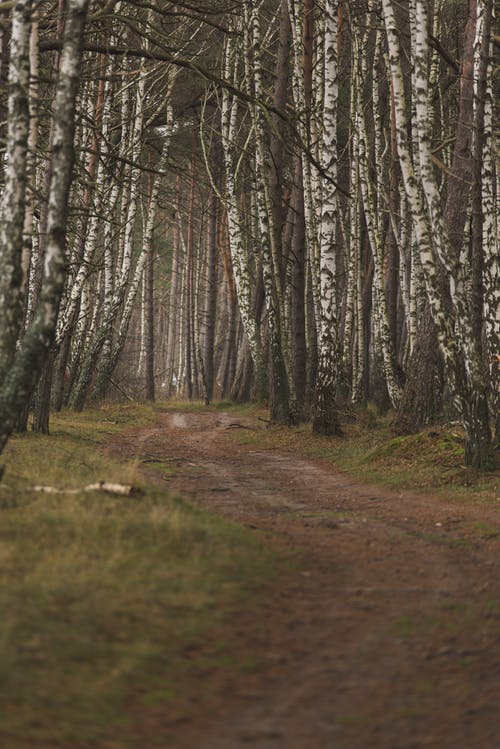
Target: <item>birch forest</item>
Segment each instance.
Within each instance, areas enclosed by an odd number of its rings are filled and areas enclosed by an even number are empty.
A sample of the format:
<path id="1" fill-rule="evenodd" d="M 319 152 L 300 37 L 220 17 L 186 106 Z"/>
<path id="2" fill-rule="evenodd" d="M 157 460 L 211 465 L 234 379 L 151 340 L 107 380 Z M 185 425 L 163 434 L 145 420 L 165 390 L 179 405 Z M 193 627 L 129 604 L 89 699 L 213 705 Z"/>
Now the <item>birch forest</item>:
<path id="1" fill-rule="evenodd" d="M 341 435 L 340 414 L 356 403 L 393 411 L 394 432 L 407 435 L 438 419 L 459 422 L 465 432 L 467 465 L 491 469 L 499 436 L 500 287 L 498 225 L 498 45 L 493 0 L 129 0 L 8 0 L 0 3 L 0 145 L 1 149 L 0 258 L 0 450 L 15 430 L 48 431 L 50 409 L 81 409 L 106 398 L 267 401 L 272 422 L 288 424 L 310 421 L 315 434 Z"/>

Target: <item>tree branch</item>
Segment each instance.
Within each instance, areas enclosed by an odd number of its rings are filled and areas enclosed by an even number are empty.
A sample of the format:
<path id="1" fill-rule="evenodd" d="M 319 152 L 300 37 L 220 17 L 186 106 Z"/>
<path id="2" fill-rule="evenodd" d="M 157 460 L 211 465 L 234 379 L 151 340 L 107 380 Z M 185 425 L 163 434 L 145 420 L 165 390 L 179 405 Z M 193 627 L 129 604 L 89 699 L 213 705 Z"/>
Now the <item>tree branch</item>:
<path id="1" fill-rule="evenodd" d="M 351 198 L 350 193 L 337 183 L 322 167 L 302 140 L 295 126 L 293 117 L 281 109 L 251 95 L 193 61 L 183 58 L 172 52 L 164 51 L 154 51 L 141 48 L 136 49 L 111 45 L 96 44 L 86 39 L 84 51 L 101 53 L 105 54 L 142 59 L 147 59 L 157 62 L 166 62 L 181 68 L 193 71 L 206 81 L 214 84 L 219 88 L 226 89 L 236 97 L 250 104 L 258 106 L 267 112 L 275 114 L 287 123 L 290 127 L 299 146 L 323 177 L 332 183 L 344 196 Z M 40 42 L 40 51 L 57 51 L 61 49 L 61 40 L 54 38 L 50 38 Z"/>

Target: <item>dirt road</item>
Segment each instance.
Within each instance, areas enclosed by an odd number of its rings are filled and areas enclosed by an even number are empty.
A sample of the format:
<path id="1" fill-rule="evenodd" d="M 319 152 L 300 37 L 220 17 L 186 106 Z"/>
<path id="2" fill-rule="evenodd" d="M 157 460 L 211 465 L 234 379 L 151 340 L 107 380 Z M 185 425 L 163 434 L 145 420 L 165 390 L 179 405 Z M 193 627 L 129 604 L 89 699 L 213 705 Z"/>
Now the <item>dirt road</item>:
<path id="1" fill-rule="evenodd" d="M 300 553 L 300 566 L 252 608 L 250 604 L 228 627 L 228 636 L 243 650 L 255 653 L 257 665 L 235 681 L 223 673 L 202 674 L 194 689 L 192 715 L 182 721 L 166 716 L 156 725 L 157 739 L 177 749 L 236 749 L 247 747 L 274 749 L 500 749 L 500 559 L 499 508 L 408 494 L 397 494 L 357 483 L 323 463 L 285 452 L 267 451 L 234 439 L 235 430 L 259 428 L 255 421 L 225 414 L 159 413 L 156 427 L 115 438 L 110 450 L 123 457 L 170 462 L 175 473 L 163 479 L 164 485 L 200 505 L 262 532 L 275 546 Z"/>

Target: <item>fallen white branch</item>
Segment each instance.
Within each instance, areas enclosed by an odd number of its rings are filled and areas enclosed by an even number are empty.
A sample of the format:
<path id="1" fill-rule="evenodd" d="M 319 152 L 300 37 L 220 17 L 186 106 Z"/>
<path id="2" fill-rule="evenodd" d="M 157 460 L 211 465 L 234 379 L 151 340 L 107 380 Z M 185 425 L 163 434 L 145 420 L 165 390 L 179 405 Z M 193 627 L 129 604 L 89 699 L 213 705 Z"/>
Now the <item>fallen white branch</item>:
<path id="1" fill-rule="evenodd" d="M 137 491 L 133 486 L 116 483 L 110 483 L 102 481 L 77 489 L 59 489 L 55 487 L 40 485 L 32 487 L 30 491 L 57 494 L 77 494 L 83 492 L 101 491 L 106 493 L 122 495 L 128 496 Z"/>

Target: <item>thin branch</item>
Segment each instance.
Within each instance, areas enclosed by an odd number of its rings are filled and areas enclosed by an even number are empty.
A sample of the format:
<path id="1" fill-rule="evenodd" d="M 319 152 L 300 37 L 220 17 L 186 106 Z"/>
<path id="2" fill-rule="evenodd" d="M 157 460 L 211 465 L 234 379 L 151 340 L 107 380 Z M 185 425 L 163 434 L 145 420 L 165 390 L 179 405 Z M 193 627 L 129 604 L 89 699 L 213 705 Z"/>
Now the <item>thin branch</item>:
<path id="1" fill-rule="evenodd" d="M 114 45 L 102 45 L 86 41 L 84 49 L 88 52 L 95 52 L 120 56 L 167 62 L 179 67 L 193 71 L 207 81 L 214 83 L 217 87 L 224 88 L 240 99 L 248 103 L 261 108 L 264 112 L 273 113 L 288 123 L 300 148 L 323 177 L 334 185 L 344 196 L 351 198 L 350 193 L 335 181 L 323 168 L 303 141 L 294 124 L 294 118 L 279 108 L 251 95 L 196 63 L 181 57 L 174 53 L 154 51 L 121 47 Z M 40 43 L 40 51 L 57 51 L 62 47 L 59 39 L 51 38 Z"/>

